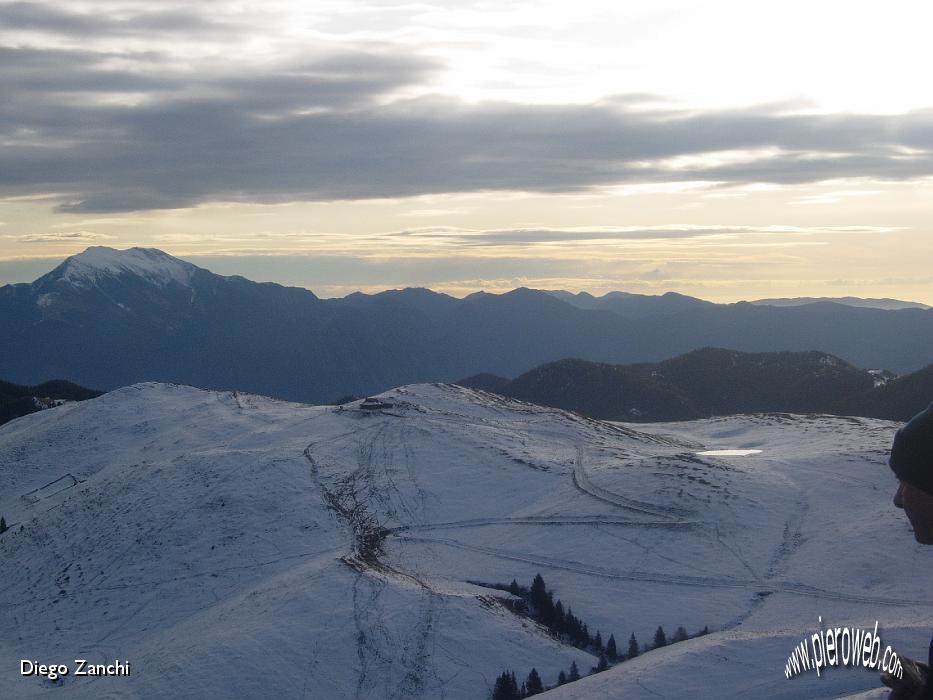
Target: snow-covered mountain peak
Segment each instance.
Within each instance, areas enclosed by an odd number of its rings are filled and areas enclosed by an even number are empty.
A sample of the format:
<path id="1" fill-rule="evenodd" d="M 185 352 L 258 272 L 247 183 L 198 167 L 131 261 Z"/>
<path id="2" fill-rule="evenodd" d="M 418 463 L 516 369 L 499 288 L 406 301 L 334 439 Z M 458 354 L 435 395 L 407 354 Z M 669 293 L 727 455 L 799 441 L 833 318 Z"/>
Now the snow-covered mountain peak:
<path id="1" fill-rule="evenodd" d="M 81 253 L 67 259 L 59 269 L 58 278 L 81 287 L 93 284 L 104 277 L 114 277 L 129 274 L 163 285 L 170 283 L 188 285 L 197 267 L 156 249 L 135 247 L 125 250 L 119 250 L 104 246 L 91 246 Z"/>

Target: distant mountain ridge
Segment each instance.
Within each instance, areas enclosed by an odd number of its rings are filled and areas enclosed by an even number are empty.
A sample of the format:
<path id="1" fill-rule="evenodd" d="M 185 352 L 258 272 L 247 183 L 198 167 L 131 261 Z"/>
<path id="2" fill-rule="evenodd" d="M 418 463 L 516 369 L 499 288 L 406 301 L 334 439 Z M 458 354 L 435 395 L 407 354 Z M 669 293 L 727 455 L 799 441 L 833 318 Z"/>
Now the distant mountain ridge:
<path id="1" fill-rule="evenodd" d="M 545 363 L 569 357 L 608 363 L 652 362 L 711 345 L 748 352 L 821 350 L 857 366 L 909 372 L 933 363 L 933 311 L 914 308 L 890 311 L 824 302 L 786 308 L 745 303 L 722 305 L 671 293 L 657 297 L 612 293 L 600 298 L 519 288 L 503 294 L 477 293 L 461 300 L 425 289 L 392 290 L 373 295 L 354 294 L 342 299 L 320 299 L 308 290 L 217 275 L 158 250 L 135 248 L 124 251 L 92 246 L 31 283 L 0 286 L 0 376 L 22 384 L 33 384 L 53 375 L 103 390 L 147 380 L 178 382 L 206 388 L 243 390 L 293 400 L 321 403 L 343 395 L 367 395 L 407 383 L 453 380 L 481 372 L 513 377 Z"/>
<path id="2" fill-rule="evenodd" d="M 626 318 L 637 319 L 653 316 L 669 316 L 685 312 L 716 307 L 714 303 L 673 292 L 668 292 L 658 296 L 637 294 L 616 291 L 597 297 L 585 292 L 575 294 L 561 290 L 546 292 L 557 298 L 583 309 L 601 309 L 611 311 Z"/>
<path id="3" fill-rule="evenodd" d="M 614 365 L 567 359 L 542 365 L 510 381 L 503 378 L 479 375 L 456 382 L 466 387 L 485 390 L 541 405 L 570 410 L 599 419 L 648 422 L 687 420 L 745 413 L 826 413 L 863 416 L 903 421 L 933 402 L 933 366 L 900 378 L 880 382 L 876 372 L 859 369 L 830 354 L 819 352 L 746 353 L 716 348 L 705 348 L 657 363 Z"/>
<path id="4" fill-rule="evenodd" d="M 916 302 L 885 298 L 878 299 L 872 298 L 862 298 L 847 296 L 845 297 L 815 297 L 781 298 L 761 299 L 750 302 L 757 305 L 780 306 L 800 306 L 808 304 L 831 302 L 861 308 L 874 308 L 888 310 L 895 310 L 912 308 L 919 309 L 931 309 L 929 305 Z"/>
<path id="5" fill-rule="evenodd" d="M 644 295 L 617 291 L 609 292 L 601 296 L 595 296 L 585 292 L 573 293 L 562 290 L 545 290 L 551 295 L 581 308 L 592 309 L 607 309 L 631 318 L 639 318 L 650 315 L 661 315 L 677 313 L 688 310 L 715 307 L 715 303 L 670 291 L 660 295 Z M 929 305 L 916 302 L 885 298 L 863 298 L 846 296 L 844 297 L 809 297 L 760 299 L 744 302 L 760 306 L 792 307 L 818 303 L 832 303 L 859 308 L 871 308 L 887 310 L 912 309 L 931 309 Z"/>

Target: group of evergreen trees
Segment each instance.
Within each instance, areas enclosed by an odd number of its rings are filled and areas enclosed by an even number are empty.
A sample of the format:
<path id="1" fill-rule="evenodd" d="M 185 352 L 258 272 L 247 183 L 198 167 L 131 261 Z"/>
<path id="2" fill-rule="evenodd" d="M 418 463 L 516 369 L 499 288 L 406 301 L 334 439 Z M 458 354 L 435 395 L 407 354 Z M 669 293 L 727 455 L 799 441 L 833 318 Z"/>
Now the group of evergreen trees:
<path id="1" fill-rule="evenodd" d="M 587 625 L 573 614 L 570 605 L 565 609 L 561 600 L 554 600 L 553 592 L 548 590 L 540 573 L 535 576 L 530 588 L 520 586 L 514 578 L 509 586 L 499 585 L 495 587 L 505 590 L 520 598 L 521 602 L 508 604 L 516 613 L 528 616 L 544 626 L 555 636 L 563 642 L 598 655 L 598 664 L 590 669 L 590 673 L 598 673 L 608 669 L 612 665 L 635 657 L 644 652 L 689 639 L 685 626 L 679 626 L 669 641 L 663 627 L 659 626 L 655 633 L 652 646 L 645 644 L 640 648 L 634 633 L 629 637 L 627 653 L 621 655 L 613 633 L 604 645 L 600 631 L 591 637 Z M 514 672 L 508 670 L 498 675 L 491 700 L 517 700 L 543 692 L 544 688 L 537 670 L 533 667 L 526 680 L 519 686 Z M 581 678 L 577 663 L 572 662 L 569 673 L 561 670 L 558 676 L 558 686 Z M 709 633 L 707 626 L 694 637 Z"/>
<path id="2" fill-rule="evenodd" d="M 539 694 L 545 690 L 539 675 L 534 667 L 526 679 L 519 688 L 514 672 L 505 671 L 497 678 L 492 697 L 493 700 L 518 700 Z"/>
<path id="3" fill-rule="evenodd" d="M 523 599 L 524 605 L 515 606 L 516 612 L 527 615 L 544 626 L 555 636 L 563 642 L 584 650 L 599 654 L 608 653 L 611 646 L 613 659 L 617 657 L 615 638 L 611 635 L 605 647 L 600 630 L 591 636 L 587 624 L 574 615 L 570 606 L 565 607 L 561 600 L 554 600 L 553 592 L 548 590 L 542 576 L 538 573 L 535 577 L 530 588 L 520 586 L 514 579 L 507 589 L 510 593 Z"/>

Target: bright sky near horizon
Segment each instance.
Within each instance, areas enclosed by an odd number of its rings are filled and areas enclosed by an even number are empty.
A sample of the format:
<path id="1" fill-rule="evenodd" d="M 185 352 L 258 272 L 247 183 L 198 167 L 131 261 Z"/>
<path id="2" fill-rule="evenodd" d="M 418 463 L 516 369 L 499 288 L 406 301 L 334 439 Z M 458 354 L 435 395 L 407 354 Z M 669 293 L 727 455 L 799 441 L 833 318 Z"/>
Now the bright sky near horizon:
<path id="1" fill-rule="evenodd" d="M 456 294 L 527 287 L 656 293 L 672 290 L 717 301 L 783 296 L 893 297 L 933 303 L 933 5 L 925 0 L 847 1 L 656 0 L 651 3 L 541 0 L 502 2 L 285 1 L 61 0 L 0 3 L 0 283 L 27 281 L 89 245 L 157 247 L 221 273 L 304 286 L 324 296 L 405 286 L 426 286 Z"/>

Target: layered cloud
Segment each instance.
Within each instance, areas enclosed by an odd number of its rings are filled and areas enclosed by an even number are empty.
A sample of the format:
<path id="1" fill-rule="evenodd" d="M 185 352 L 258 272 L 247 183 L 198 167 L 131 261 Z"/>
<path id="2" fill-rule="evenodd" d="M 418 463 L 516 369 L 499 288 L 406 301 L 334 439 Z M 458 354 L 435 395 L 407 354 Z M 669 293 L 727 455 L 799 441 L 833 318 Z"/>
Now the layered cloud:
<path id="1" fill-rule="evenodd" d="M 493 190 L 566 193 L 626 184 L 701 183 L 721 188 L 752 183 L 798 184 L 840 179 L 907 180 L 933 176 L 933 111 L 917 111 L 898 115 L 801 113 L 794 105 L 780 104 L 737 110 L 690 110 L 659 106 L 643 94 L 579 104 L 521 104 L 514 102 L 467 102 L 455 96 L 432 94 L 432 78 L 447 68 L 442 60 L 417 47 L 360 39 L 300 43 L 280 37 L 275 46 L 237 50 L 237 40 L 256 39 L 245 18 L 233 12 L 196 14 L 170 5 L 157 12 L 138 6 L 103 3 L 97 13 L 39 3 L 0 3 L 0 143 L 0 196 L 58 194 L 62 211 L 110 212 L 189 207 L 208 201 L 265 202 L 351 200 Z M 205 46 L 182 50 L 171 41 L 180 32 L 188 43 L 205 36 Z"/>
<path id="2" fill-rule="evenodd" d="M 67 232 L 57 232 L 33 234 L 27 234 L 13 237 L 16 241 L 24 243 L 95 243 L 115 238 L 115 236 L 91 231 L 69 231 Z"/>
<path id="3" fill-rule="evenodd" d="M 232 31 L 244 28 L 182 7 L 152 10 L 142 3 L 99 3 L 94 11 L 81 11 L 61 3 L 19 2 L 0 3 L 0 25 L 6 30 L 16 30 L 55 35 L 81 36 L 85 38 L 139 36 L 150 37 L 154 34 L 166 34 Z"/>

